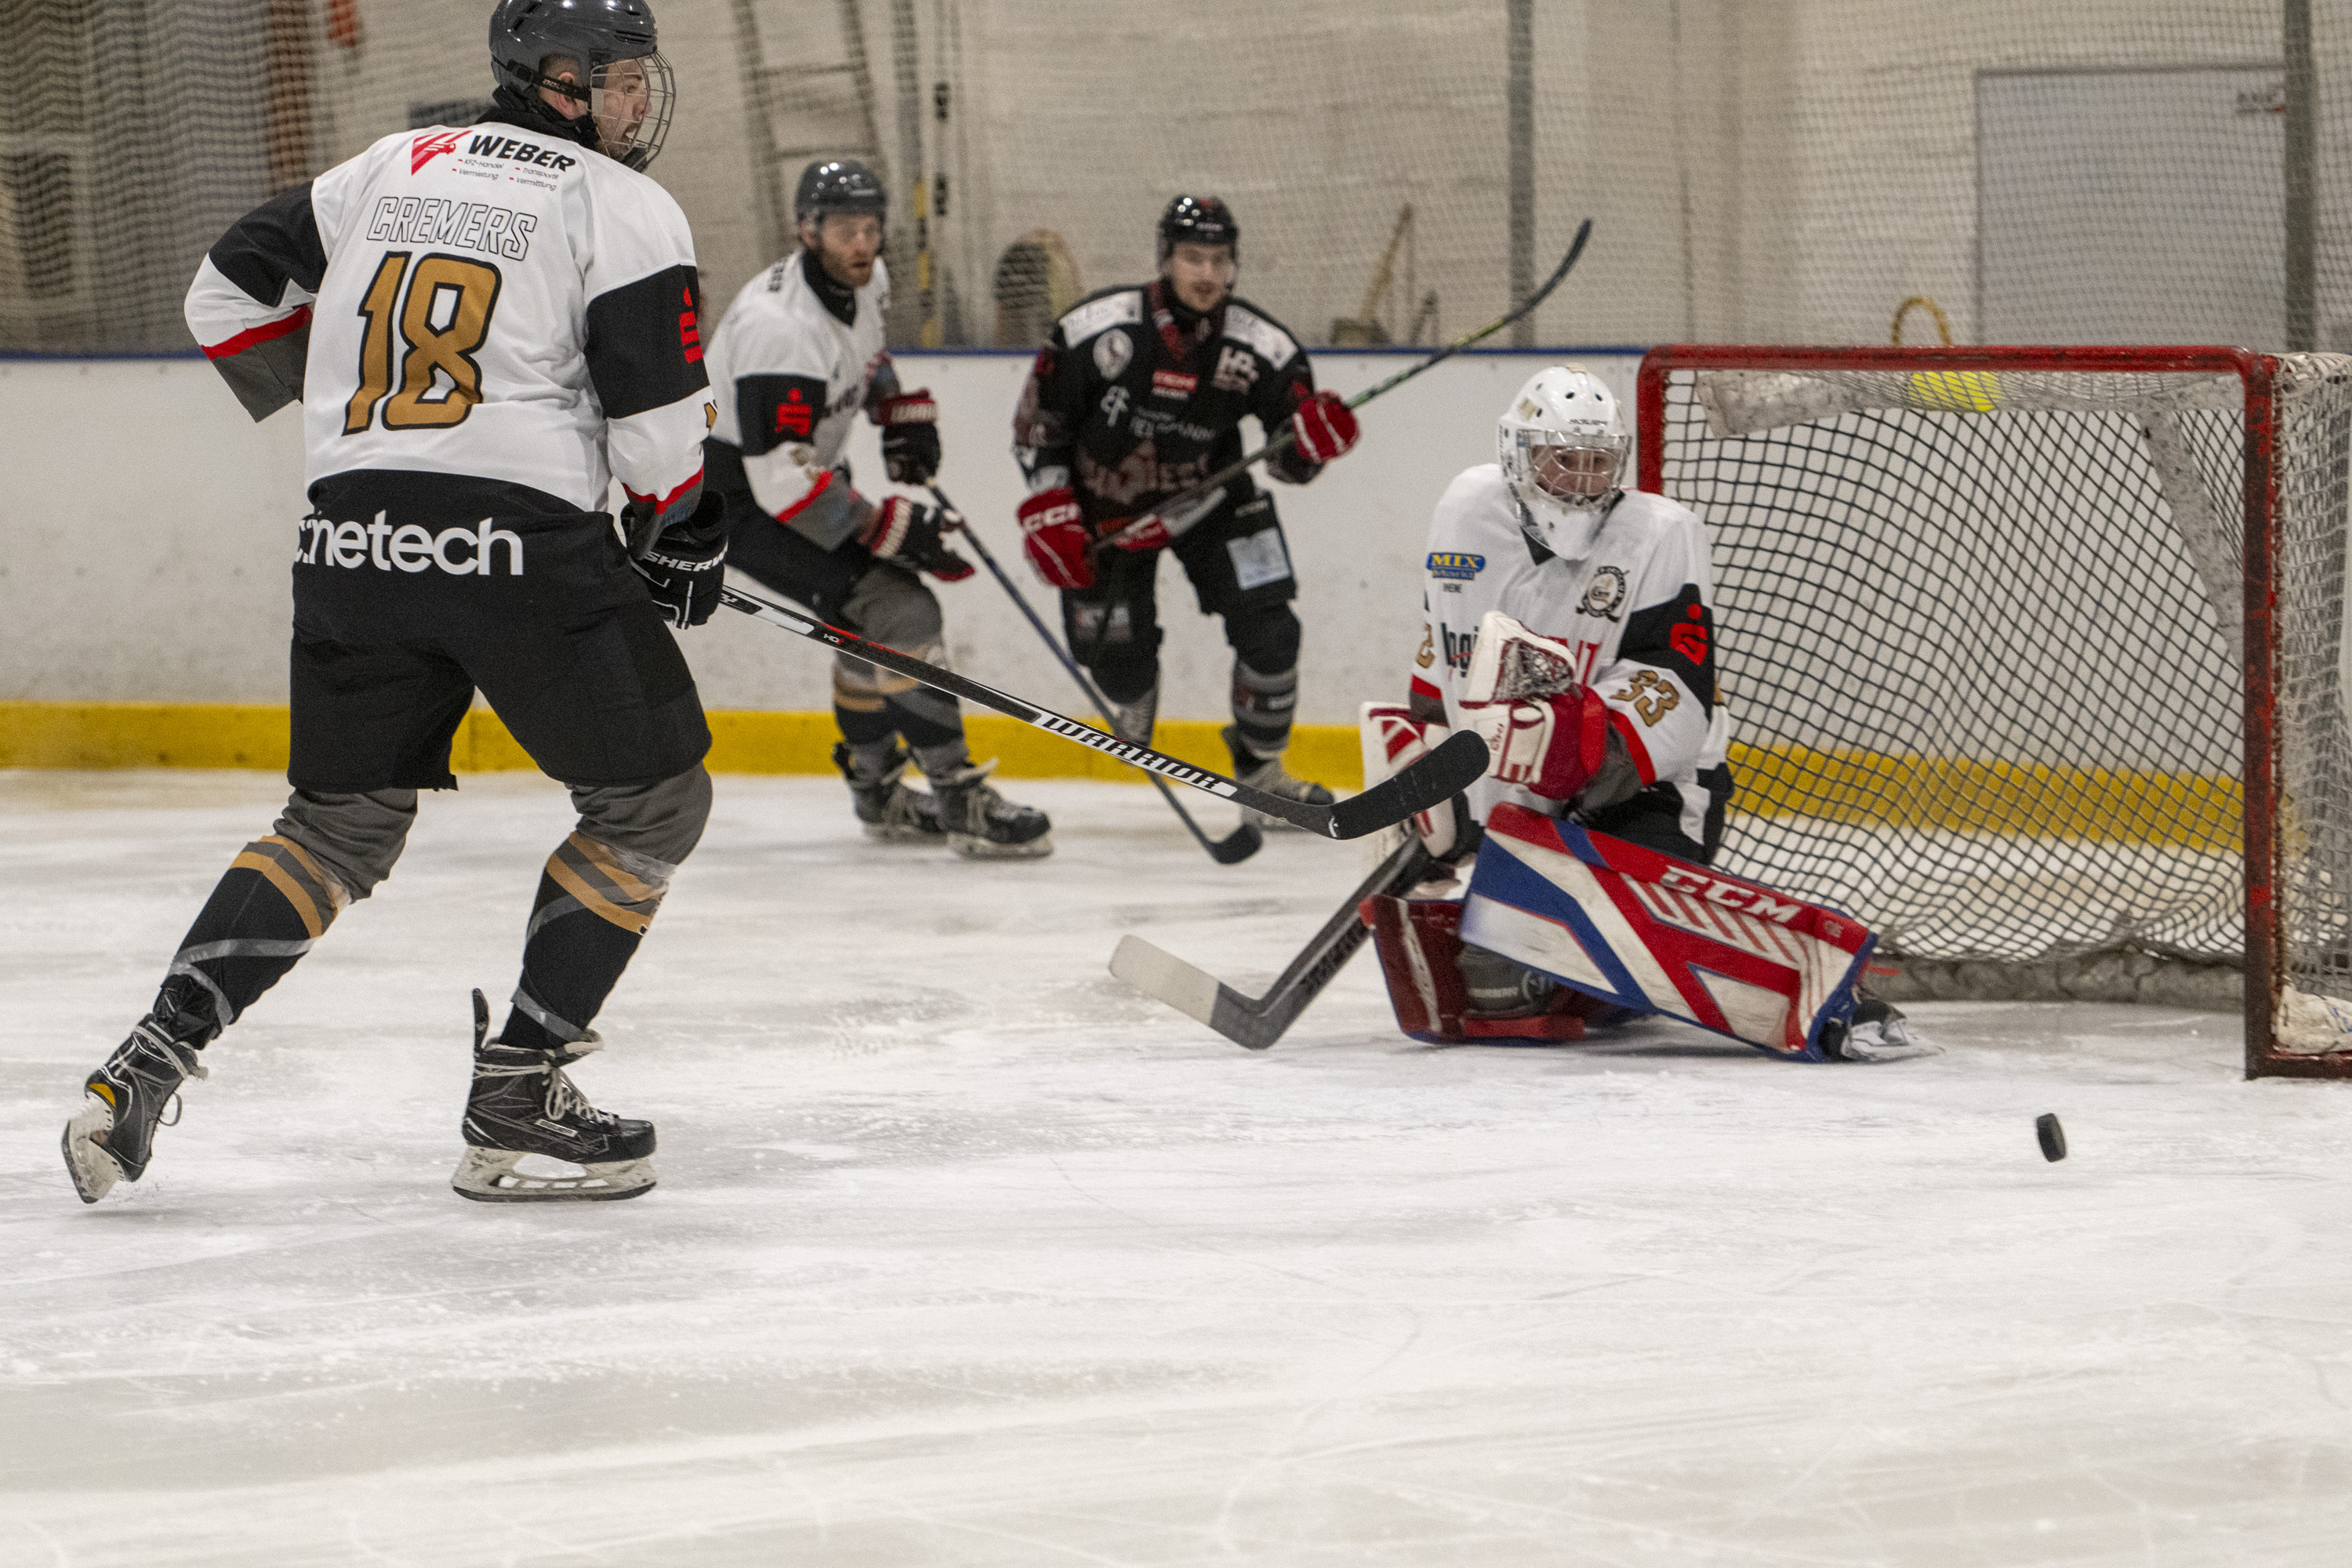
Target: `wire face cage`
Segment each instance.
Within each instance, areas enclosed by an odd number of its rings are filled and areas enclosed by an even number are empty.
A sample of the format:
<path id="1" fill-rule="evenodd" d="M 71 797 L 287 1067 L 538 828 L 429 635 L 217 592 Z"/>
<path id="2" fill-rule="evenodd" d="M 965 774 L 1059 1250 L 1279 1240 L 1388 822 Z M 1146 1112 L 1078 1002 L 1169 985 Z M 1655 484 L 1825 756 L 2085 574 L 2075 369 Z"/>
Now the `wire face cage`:
<path id="1" fill-rule="evenodd" d="M 2206 348 L 1792 348 L 1675 344 L 1650 353 L 1639 380 L 1640 483 L 1693 507 L 1712 540 L 1738 789 L 1724 851 L 1727 868 L 1849 910 L 1879 931 L 1897 995 L 2147 1000 L 2244 1008 L 2249 1075 L 2352 1076 L 2352 732 L 2347 729 L 2346 510 L 2352 447 L 2352 357 Z"/>

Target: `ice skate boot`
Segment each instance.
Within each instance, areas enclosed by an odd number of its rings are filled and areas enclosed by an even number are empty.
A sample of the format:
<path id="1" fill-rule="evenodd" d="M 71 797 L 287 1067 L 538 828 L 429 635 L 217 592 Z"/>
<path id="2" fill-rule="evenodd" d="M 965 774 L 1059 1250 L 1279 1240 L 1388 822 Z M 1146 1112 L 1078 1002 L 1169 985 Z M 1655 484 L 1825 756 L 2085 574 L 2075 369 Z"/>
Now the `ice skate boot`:
<path id="1" fill-rule="evenodd" d="M 1238 725 L 1227 725 L 1220 732 L 1233 760 L 1234 779 L 1251 788 L 1307 805 L 1328 807 L 1336 798 L 1326 786 L 1289 775 L 1282 765 L 1282 752 L 1264 759 L 1245 748 Z M 1243 818 L 1265 829 L 1299 830 L 1294 823 L 1244 806 Z"/>
<path id="2" fill-rule="evenodd" d="M 1831 1020 L 1822 1026 L 1820 1046 L 1823 1058 L 1833 1061 L 1885 1061 L 1939 1053 L 1941 1048 L 1922 1037 L 1903 1013 L 1891 1004 L 1858 987 L 1850 1020 Z"/>
<path id="3" fill-rule="evenodd" d="M 964 767 L 932 779 L 940 816 L 950 847 L 961 857 L 976 859 L 1044 858 L 1053 852 L 1049 818 L 1042 811 L 1005 801 L 986 781 L 995 763 Z"/>
<path id="4" fill-rule="evenodd" d="M 141 1022 L 104 1064 L 86 1079 L 84 1106 L 68 1122 L 61 1139 L 62 1154 L 79 1195 L 87 1204 L 98 1203 L 119 1180 L 140 1181 L 152 1157 L 155 1130 L 177 1121 L 176 1109 L 170 1122 L 162 1120 L 167 1106 L 177 1107 L 180 1086 L 190 1077 L 204 1079 L 209 1074 L 199 1059 L 198 1040 L 215 1031 L 205 1030 L 194 1039 L 182 1038 L 187 1019 L 171 1016 L 161 1000 L 158 1010 Z"/>
<path id="5" fill-rule="evenodd" d="M 562 1070 L 603 1044 L 593 1033 L 559 1051 L 509 1046 L 488 1038 L 488 1009 L 482 992 L 473 992 L 474 1021 L 473 1078 L 460 1130 L 467 1146 L 451 1183 L 460 1196 L 481 1202 L 612 1201 L 637 1196 L 654 1186 L 655 1127 L 649 1121 L 624 1119 L 592 1106 Z M 579 1166 L 580 1174 L 543 1174 L 518 1171 L 519 1162 L 530 1155 Z"/>
<path id="6" fill-rule="evenodd" d="M 940 844 L 946 839 L 936 799 L 931 795 L 912 790 L 900 782 L 909 756 L 903 745 L 895 745 L 888 763 L 871 778 L 862 775 L 846 742 L 835 745 L 831 756 L 850 787 L 856 815 L 866 837 L 880 842 Z"/>

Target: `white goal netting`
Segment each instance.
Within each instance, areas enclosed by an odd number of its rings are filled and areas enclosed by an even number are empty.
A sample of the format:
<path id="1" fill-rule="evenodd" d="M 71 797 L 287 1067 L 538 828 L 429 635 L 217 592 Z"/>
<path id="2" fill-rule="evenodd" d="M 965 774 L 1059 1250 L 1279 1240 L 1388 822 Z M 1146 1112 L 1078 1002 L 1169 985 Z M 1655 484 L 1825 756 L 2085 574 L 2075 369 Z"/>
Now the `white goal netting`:
<path id="1" fill-rule="evenodd" d="M 779 197 L 812 157 L 857 155 L 886 172 L 894 202 L 898 343 L 1026 344 L 1077 291 L 1149 275 L 1154 216 L 1180 188 L 1224 194 L 1244 224 L 1244 289 L 1312 343 L 1440 342 L 1492 319 L 1557 260 L 1581 216 L 1597 219 L 1592 251 L 1528 329 L 1527 342 L 1881 342 L 1904 300 L 1932 300 L 1958 342 L 2206 342 L 2352 350 L 2352 10 L 2307 1 L 2030 0 L 1202 0 L 1182 6 L 1108 6 L 1095 0 L 655 0 L 682 97 L 669 147 L 655 168 L 693 220 L 709 293 L 719 301 L 790 243 Z M 9 12 L 21 64 L 0 146 L 0 351 L 186 351 L 177 305 L 199 253 L 229 217 L 392 132 L 474 113 L 488 90 L 485 0 L 17 0 Z M 2287 112 L 2295 71 L 2309 81 L 2307 119 Z"/>
<path id="2" fill-rule="evenodd" d="M 2272 836 L 2285 975 L 2309 995 L 2352 998 L 2352 745 L 2347 731 L 2346 511 L 2352 460 L 2352 357 L 2314 353 L 2278 361 L 2268 558 L 2276 587 L 2271 626 L 2247 630 L 2248 421 L 2264 411 L 2235 374 L 1952 368 L 1927 359 L 1864 368 L 1688 368 L 1667 376 L 1659 452 L 1664 489 L 1701 513 L 1716 549 L 1726 691 L 1739 740 L 1727 864 L 1859 914 L 1933 991 L 2031 994 L 2069 972 L 2082 991 L 2212 1001 L 2189 983 L 2232 972 L 2246 950 L 2246 647 L 2275 643 L 2274 800 L 2255 813 Z M 2309 1042 L 2342 1049 L 2340 1029 Z"/>

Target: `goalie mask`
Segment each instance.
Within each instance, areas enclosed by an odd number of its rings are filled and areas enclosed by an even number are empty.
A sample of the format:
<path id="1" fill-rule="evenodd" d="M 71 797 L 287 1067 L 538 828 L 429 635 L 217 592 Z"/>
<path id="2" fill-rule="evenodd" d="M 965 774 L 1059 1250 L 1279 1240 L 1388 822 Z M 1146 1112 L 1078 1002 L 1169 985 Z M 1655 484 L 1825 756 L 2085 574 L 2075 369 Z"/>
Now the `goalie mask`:
<path id="1" fill-rule="evenodd" d="M 1526 531 L 1554 555 L 1578 560 L 1586 552 L 1605 505 L 1615 492 L 1630 445 L 1613 394 L 1596 377 L 1574 365 L 1548 367 L 1528 381 L 1498 422 L 1498 462 L 1520 508 Z"/>

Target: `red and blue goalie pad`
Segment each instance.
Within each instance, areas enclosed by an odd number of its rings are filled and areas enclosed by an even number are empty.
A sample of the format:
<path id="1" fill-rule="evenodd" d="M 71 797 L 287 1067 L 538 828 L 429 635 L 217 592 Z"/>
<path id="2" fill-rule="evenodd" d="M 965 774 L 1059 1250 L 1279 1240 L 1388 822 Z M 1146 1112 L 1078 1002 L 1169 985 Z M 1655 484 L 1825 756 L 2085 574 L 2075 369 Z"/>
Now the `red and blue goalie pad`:
<path id="1" fill-rule="evenodd" d="M 1583 993 L 1639 1011 L 1664 1014 L 1780 1057 L 1822 1060 L 1821 1030 L 1851 1012 L 1854 985 L 1875 946 L 1875 935 L 1840 910 L 1795 900 L 1775 890 L 1509 805 L 1497 805 L 1486 822 L 1461 920 L 1461 938 L 1546 973 Z"/>

